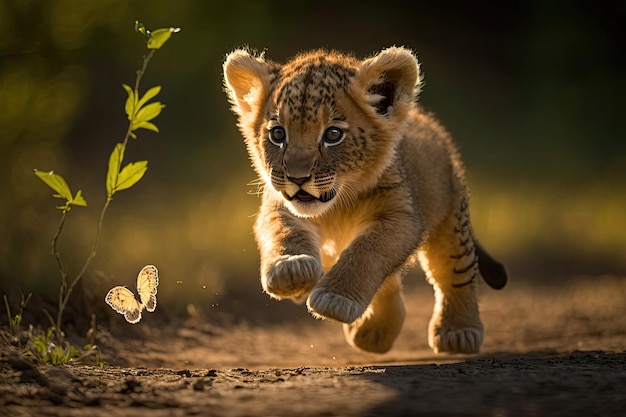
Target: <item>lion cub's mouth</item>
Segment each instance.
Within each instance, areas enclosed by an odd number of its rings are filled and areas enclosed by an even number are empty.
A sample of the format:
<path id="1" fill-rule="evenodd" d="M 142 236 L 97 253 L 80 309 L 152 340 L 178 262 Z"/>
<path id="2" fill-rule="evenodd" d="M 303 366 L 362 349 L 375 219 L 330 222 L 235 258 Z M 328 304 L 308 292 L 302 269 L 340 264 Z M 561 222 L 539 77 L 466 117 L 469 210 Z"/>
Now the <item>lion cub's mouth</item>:
<path id="1" fill-rule="evenodd" d="M 290 201 L 296 200 L 303 203 L 309 203 L 318 200 L 321 202 L 328 202 L 336 196 L 336 191 L 333 187 L 332 189 L 328 191 L 321 194 L 318 198 L 303 190 L 299 190 L 295 195 L 289 196 L 284 190 L 282 193 L 284 198 Z"/>

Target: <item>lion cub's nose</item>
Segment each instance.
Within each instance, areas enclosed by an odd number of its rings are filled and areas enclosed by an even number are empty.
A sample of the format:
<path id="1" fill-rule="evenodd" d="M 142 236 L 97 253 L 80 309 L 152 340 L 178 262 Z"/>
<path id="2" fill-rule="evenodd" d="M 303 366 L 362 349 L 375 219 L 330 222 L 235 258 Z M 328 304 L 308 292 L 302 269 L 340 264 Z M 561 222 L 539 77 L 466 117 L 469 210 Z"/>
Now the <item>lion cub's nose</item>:
<path id="1" fill-rule="evenodd" d="M 303 185 L 305 183 L 310 180 L 311 176 L 310 175 L 306 177 L 295 178 L 287 176 L 287 179 L 292 182 L 298 185 L 299 186 Z"/>

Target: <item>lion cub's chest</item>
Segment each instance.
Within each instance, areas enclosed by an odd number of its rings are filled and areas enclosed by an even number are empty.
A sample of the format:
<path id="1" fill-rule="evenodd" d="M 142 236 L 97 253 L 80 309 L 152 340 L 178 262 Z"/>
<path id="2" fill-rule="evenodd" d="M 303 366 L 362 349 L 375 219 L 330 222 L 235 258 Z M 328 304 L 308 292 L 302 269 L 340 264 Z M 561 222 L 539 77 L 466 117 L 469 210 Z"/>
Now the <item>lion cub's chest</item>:
<path id="1" fill-rule="evenodd" d="M 341 254 L 362 231 L 368 227 L 369 222 L 364 214 L 357 211 L 358 212 L 345 213 L 335 216 L 331 216 L 318 223 L 318 227 L 320 239 L 321 258 L 323 267 L 326 272 L 335 264 Z"/>

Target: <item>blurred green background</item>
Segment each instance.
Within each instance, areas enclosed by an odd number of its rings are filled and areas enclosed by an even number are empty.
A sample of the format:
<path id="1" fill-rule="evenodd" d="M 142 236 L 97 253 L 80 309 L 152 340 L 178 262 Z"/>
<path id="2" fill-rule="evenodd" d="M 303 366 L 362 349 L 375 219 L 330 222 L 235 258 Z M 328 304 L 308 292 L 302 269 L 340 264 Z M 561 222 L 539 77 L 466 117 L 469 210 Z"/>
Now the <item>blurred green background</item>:
<path id="1" fill-rule="evenodd" d="M 626 272 L 626 140 L 622 123 L 626 120 L 626 3 L 622 1 L 542 1 L 485 2 L 397 1 L 300 1 L 106 0 L 1 0 L 0 11 L 0 289 L 14 297 L 20 291 L 33 293 L 54 305 L 59 276 L 48 246 L 60 218 L 50 191 L 33 174 L 33 169 L 54 170 L 66 178 L 74 192 L 81 188 L 90 206 L 71 211 L 60 245 L 70 272 L 78 271 L 92 244 L 99 211 L 105 197 L 104 184 L 108 155 L 127 130 L 122 83 L 132 84 L 146 47 L 132 26 L 137 18 L 151 29 L 174 26 L 183 28 L 155 56 L 142 83 L 142 92 L 154 85 L 164 86 L 159 98 L 168 106 L 155 121 L 161 134 L 143 131 L 129 144 L 126 161 L 149 159 L 148 173 L 135 188 L 117 194 L 107 216 L 99 252 L 85 278 L 84 290 L 99 306 L 108 288 L 117 284 L 132 286 L 141 266 L 152 263 L 160 269 L 159 305 L 178 312 L 191 302 L 203 307 L 237 304 L 245 292 L 267 302 L 258 282 L 258 256 L 251 229 L 259 199 L 248 193 L 255 177 L 223 91 L 221 67 L 225 54 L 242 44 L 266 53 L 267 58 L 282 62 L 303 49 L 323 47 L 353 52 L 364 57 L 390 45 L 404 45 L 417 51 L 426 80 L 420 103 L 437 114 L 456 139 L 465 158 L 472 192 L 472 215 L 476 234 L 491 252 L 508 264 L 512 279 L 546 283 L 564 276 L 618 274 Z"/>

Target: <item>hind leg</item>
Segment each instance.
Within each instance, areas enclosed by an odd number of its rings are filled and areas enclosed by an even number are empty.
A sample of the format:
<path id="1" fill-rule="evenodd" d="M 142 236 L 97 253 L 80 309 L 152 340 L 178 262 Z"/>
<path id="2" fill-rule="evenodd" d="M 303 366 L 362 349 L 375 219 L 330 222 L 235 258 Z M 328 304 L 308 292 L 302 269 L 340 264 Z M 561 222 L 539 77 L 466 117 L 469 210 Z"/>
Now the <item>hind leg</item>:
<path id="1" fill-rule="evenodd" d="M 402 327 L 405 316 L 405 309 L 402 294 L 401 278 L 398 272 L 387 279 L 378 291 L 363 315 L 354 322 L 342 325 L 346 339 L 352 346 L 369 352 L 384 353 L 390 350 Z"/>
<path id="2" fill-rule="evenodd" d="M 479 316 L 477 296 L 478 290 L 477 279 L 479 275 L 478 261 L 472 236 L 467 203 L 466 199 L 462 199 L 454 211 L 428 238 L 419 253 L 420 262 L 428 280 L 434 288 L 435 296 L 434 312 L 429 325 L 429 344 L 435 352 L 452 352 L 469 353 L 478 352 L 483 338 L 483 327 Z"/>

